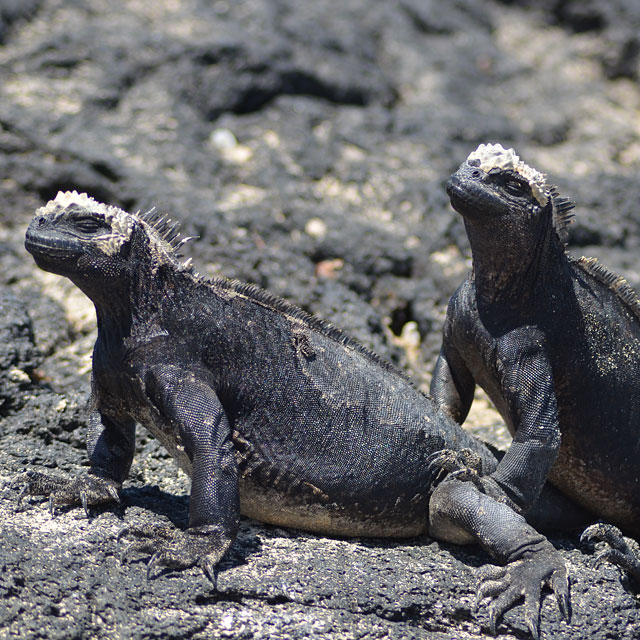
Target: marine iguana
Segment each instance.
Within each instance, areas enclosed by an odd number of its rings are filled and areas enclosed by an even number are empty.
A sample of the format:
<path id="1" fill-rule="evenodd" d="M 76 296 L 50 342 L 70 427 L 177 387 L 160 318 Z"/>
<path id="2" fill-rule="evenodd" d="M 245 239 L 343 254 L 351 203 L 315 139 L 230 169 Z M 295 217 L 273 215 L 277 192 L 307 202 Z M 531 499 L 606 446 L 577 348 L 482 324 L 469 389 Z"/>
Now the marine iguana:
<path id="1" fill-rule="evenodd" d="M 515 590 L 526 593 L 526 621 L 536 636 L 542 584 L 550 583 L 564 615 L 568 616 L 568 580 L 563 560 L 548 541 L 508 506 L 491 498 L 466 479 L 465 461 L 489 474 L 497 468 L 494 455 L 436 407 L 433 401 L 414 387 L 404 375 L 339 330 L 252 285 L 220 278 L 206 280 L 180 258 L 177 228 L 154 214 L 131 214 L 75 192 L 65 192 L 37 211 L 26 233 L 26 247 L 41 268 L 70 278 L 95 304 L 99 332 L 93 355 L 92 395 L 94 408 L 88 420 L 87 446 L 91 467 L 88 475 L 70 479 L 54 478 L 36 471 L 28 472 L 22 495 L 50 495 L 50 506 L 69 504 L 89 505 L 116 500 L 134 456 L 135 424 L 141 423 L 162 443 L 192 479 L 188 529 L 131 526 L 123 534 L 133 538 L 132 550 L 152 554 L 148 572 L 159 566 L 181 569 L 198 564 L 215 581 L 215 567 L 235 536 L 240 512 L 261 521 L 332 535 L 361 536 L 411 536 L 424 533 L 456 543 L 476 541 L 510 567 L 509 580 Z M 491 609 L 492 626 L 504 606 Z"/>
<path id="2" fill-rule="evenodd" d="M 491 475 L 477 480 L 489 494 L 524 514 L 534 504 L 547 478 L 577 503 L 636 537 L 640 534 L 640 422 L 640 301 L 626 281 L 591 258 L 572 258 L 566 251 L 567 228 L 572 218 L 572 204 L 547 183 L 544 175 L 523 163 L 512 149 L 507 150 L 498 144 L 480 145 L 451 177 L 446 186 L 453 208 L 463 216 L 473 258 L 472 271 L 454 294 L 447 309 L 443 343 L 429 391 L 441 408 L 459 423 L 463 423 L 471 406 L 476 383 L 487 392 L 514 436 L 512 444 Z M 588 529 L 582 537 L 604 539 L 614 547 L 602 554 L 640 577 L 640 562 L 613 526 L 600 524 Z M 491 594 L 508 603 L 517 594 L 506 582 Z"/>

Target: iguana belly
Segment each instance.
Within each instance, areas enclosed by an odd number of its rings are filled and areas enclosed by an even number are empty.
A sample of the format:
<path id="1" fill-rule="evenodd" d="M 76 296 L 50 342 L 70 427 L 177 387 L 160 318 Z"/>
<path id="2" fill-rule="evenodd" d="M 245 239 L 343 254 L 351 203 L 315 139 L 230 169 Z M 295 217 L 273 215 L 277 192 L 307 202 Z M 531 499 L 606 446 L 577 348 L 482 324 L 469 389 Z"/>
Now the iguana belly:
<path id="1" fill-rule="evenodd" d="M 617 525 L 627 532 L 636 535 L 640 534 L 640 477 L 621 460 L 607 458 L 606 455 L 585 455 L 581 446 L 576 445 L 570 433 L 564 433 L 562 445 L 557 459 L 548 477 L 552 483 L 576 502 L 601 518 Z"/>
<path id="2" fill-rule="evenodd" d="M 428 505 L 428 492 L 417 493 L 408 501 L 401 500 L 369 502 L 365 507 L 358 504 L 347 505 L 331 499 L 319 489 L 307 483 L 301 482 L 284 492 L 273 486 L 266 486 L 244 477 L 239 482 L 241 510 L 242 514 L 262 522 L 279 526 L 295 528 L 327 535 L 377 537 L 410 537 L 427 533 Z"/>

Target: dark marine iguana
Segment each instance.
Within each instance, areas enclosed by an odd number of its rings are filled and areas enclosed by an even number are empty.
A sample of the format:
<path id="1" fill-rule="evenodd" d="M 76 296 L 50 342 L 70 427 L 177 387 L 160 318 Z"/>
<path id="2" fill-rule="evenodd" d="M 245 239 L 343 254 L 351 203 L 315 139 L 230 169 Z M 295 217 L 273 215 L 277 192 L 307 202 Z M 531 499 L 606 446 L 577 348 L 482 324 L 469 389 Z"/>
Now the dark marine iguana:
<path id="1" fill-rule="evenodd" d="M 466 469 L 439 452 L 452 451 L 490 474 L 497 466 L 494 455 L 436 407 L 431 399 L 414 388 L 404 375 L 334 327 L 253 286 L 220 278 L 206 280 L 180 259 L 177 229 L 151 214 L 133 215 L 75 192 L 65 192 L 38 210 L 26 233 L 26 247 L 41 268 L 70 278 L 95 304 L 99 332 L 93 355 L 93 410 L 88 421 L 87 447 L 91 466 L 88 475 L 69 479 L 54 478 L 34 470 L 28 473 L 22 495 L 50 495 L 50 506 L 69 504 L 91 505 L 116 500 L 134 456 L 135 424 L 141 423 L 162 443 L 192 479 L 188 529 L 131 526 L 124 534 L 133 538 L 132 550 L 152 553 L 148 571 L 159 566 L 181 569 L 198 564 L 215 582 L 215 566 L 235 538 L 240 513 L 268 523 L 335 535 L 366 536 L 411 536 L 424 533 L 456 543 L 477 541 L 496 558 L 509 564 L 511 585 L 526 595 L 526 621 L 536 636 L 542 585 L 550 583 L 564 615 L 568 616 L 568 581 L 564 563 L 551 544 L 517 513 L 464 480 Z M 442 468 L 453 472 L 443 481 Z"/>
<path id="2" fill-rule="evenodd" d="M 590 258 L 575 259 L 566 253 L 567 226 L 571 222 L 573 205 L 546 182 L 544 175 L 524 164 L 512 150 L 491 144 L 478 146 L 446 184 L 453 208 L 463 216 L 473 258 L 473 270 L 451 298 L 445 323 L 443 343 L 429 391 L 440 407 L 459 423 L 464 422 L 472 402 L 476 383 L 486 391 L 515 437 L 509 449 L 490 476 L 477 480 L 487 493 L 523 514 L 535 503 L 547 478 L 576 503 L 637 537 L 640 533 L 640 301 L 624 279 Z M 602 554 L 640 578 L 640 562 L 614 526 L 601 524 L 589 528 L 582 537 L 608 541 L 613 548 Z M 518 594 L 508 580 L 488 593 L 509 604 Z"/>

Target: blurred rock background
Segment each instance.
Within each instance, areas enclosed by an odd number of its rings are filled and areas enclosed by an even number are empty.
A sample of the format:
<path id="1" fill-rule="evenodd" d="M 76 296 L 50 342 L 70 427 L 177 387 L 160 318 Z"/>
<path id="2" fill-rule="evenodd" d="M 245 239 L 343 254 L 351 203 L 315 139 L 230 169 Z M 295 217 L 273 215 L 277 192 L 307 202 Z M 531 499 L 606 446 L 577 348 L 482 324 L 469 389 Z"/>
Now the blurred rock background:
<path id="1" fill-rule="evenodd" d="M 0 534 L 0 638 L 482 638 L 486 612 L 474 613 L 475 568 L 488 560 L 478 549 L 441 545 L 426 538 L 405 541 L 335 540 L 246 522 L 220 573 L 218 593 L 196 569 L 146 582 L 144 559 L 122 564 L 115 537 L 125 519 L 186 522 L 188 483 L 157 444 L 141 432 L 139 450 L 121 509 L 97 511 L 90 522 L 76 509 L 50 518 L 46 504 L 35 501 L 16 513 L 17 479 L 29 467 L 76 473 L 86 464 L 83 425 L 89 394 L 90 355 L 95 335 L 93 308 L 68 282 L 37 270 L 22 246 L 24 231 L 35 209 L 61 190 L 76 189 L 129 210 L 156 207 L 182 223 L 183 233 L 200 237 L 186 248 L 200 272 L 250 280 L 333 322 L 408 371 L 420 385 L 427 385 L 439 345 L 446 303 L 469 267 L 469 250 L 461 221 L 448 205 L 443 183 L 481 141 L 512 146 L 578 204 L 570 242 L 572 253 L 596 256 L 640 286 L 640 87 L 640 3 L 633 0 L 590 1 L 384 0 L 153 0 L 0 0 Z M 614 566 L 597 567 L 575 537 L 558 538 L 573 578 L 574 623 L 562 623 L 555 602 L 547 597 L 542 612 L 543 638 L 634 638 L 640 636 L 637 596 Z M 480 396 L 470 423 L 475 432 L 502 445 L 509 442 L 499 418 Z M 504 637 L 528 637 L 517 607 L 499 628 Z"/>

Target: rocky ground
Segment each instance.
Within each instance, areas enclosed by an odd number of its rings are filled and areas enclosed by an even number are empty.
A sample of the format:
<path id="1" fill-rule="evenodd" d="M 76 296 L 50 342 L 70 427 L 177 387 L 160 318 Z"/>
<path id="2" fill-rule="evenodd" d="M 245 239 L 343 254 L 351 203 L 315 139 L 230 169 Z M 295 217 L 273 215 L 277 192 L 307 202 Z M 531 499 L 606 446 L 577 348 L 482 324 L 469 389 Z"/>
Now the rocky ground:
<path id="1" fill-rule="evenodd" d="M 127 0 L 0 0 L 0 577 L 0 638 L 479 638 L 485 633 L 486 610 L 474 612 L 475 568 L 488 560 L 478 549 L 441 545 L 426 538 L 403 541 L 329 539 L 245 521 L 220 575 L 217 593 L 197 569 L 146 581 L 144 559 L 121 562 L 116 535 L 125 522 L 186 520 L 188 483 L 154 441 L 143 435 L 121 509 L 96 511 L 90 521 L 76 508 L 51 518 L 45 503 L 33 501 L 16 511 L 20 474 L 29 467 L 74 473 L 86 464 L 82 437 L 95 326 L 91 306 L 66 281 L 37 271 L 22 246 L 25 228 L 35 209 L 62 189 L 77 189 L 127 209 L 159 208 L 182 222 L 185 234 L 200 236 L 188 249 L 200 272 L 251 280 L 337 324 L 426 384 L 437 352 L 446 302 L 470 265 L 462 222 L 449 208 L 443 185 L 450 173 L 482 141 L 510 145 L 579 204 L 571 238 L 572 252 L 596 256 L 640 286 L 640 181 L 639 4 L 633 0 L 589 1 L 409 0 L 243 0 Z M 562 623 L 554 599 L 546 598 L 542 613 L 542 638 L 639 638 L 638 591 L 612 566 L 597 567 L 576 536 L 554 539 L 566 558 L 573 581 L 573 623 Z M 477 433 L 505 444 L 504 427 L 480 396 L 471 422 Z M 505 637 L 527 638 L 520 607 L 512 610 L 498 630 Z"/>

